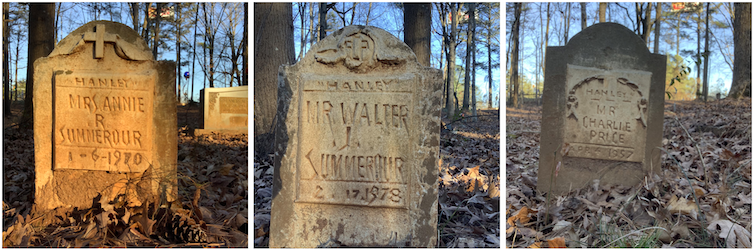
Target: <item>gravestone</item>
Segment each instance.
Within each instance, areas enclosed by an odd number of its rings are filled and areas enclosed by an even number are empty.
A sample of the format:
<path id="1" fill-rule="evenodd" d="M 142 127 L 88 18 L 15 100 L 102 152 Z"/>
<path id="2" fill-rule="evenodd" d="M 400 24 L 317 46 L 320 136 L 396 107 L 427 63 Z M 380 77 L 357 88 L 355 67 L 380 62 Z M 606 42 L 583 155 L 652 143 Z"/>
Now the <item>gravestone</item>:
<path id="1" fill-rule="evenodd" d="M 200 125 L 204 129 L 195 129 L 195 135 L 209 134 L 213 132 L 231 134 L 248 134 L 248 86 L 240 86 L 238 87 L 214 88 L 205 88 L 200 91 L 200 100 L 202 107 L 202 114 L 203 118 Z"/>
<path id="2" fill-rule="evenodd" d="M 79 27 L 58 43 L 49 56 L 37 60 L 34 64 L 34 131 L 36 175 L 35 184 L 35 206 L 41 210 L 52 209 L 58 207 L 91 207 L 94 199 L 111 200 L 123 194 L 130 205 L 138 205 L 147 200 L 172 201 L 175 197 L 177 134 L 174 62 L 153 61 L 152 53 L 142 38 L 128 26 L 118 23 L 106 21 L 93 21 Z"/>
<path id="3" fill-rule="evenodd" d="M 624 26 L 614 23 L 599 23 L 585 29 L 576 35 L 564 46 L 547 48 L 546 68 L 543 97 L 543 112 L 540 143 L 540 163 L 538 171 L 538 189 L 545 192 L 564 193 L 592 184 L 595 179 L 602 185 L 619 184 L 629 186 L 639 183 L 650 172 L 660 173 L 660 150 L 663 126 L 666 56 L 650 53 L 643 40 Z"/>
<path id="4" fill-rule="evenodd" d="M 293 66 L 280 66 L 275 152 L 275 163 L 270 234 L 270 247 L 363 246 L 406 246 L 431 247 L 436 245 L 437 235 L 439 138 L 442 79 L 440 70 L 421 66 L 410 48 L 397 38 L 381 29 L 367 26 L 349 26 L 333 33 L 313 46 L 303 59 Z"/>

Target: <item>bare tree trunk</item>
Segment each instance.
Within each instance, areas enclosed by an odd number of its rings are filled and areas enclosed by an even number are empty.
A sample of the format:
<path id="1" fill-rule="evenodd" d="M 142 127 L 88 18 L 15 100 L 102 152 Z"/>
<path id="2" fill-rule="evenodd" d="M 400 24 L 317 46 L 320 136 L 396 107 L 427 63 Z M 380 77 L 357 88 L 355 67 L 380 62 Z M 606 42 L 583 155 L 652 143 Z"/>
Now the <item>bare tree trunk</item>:
<path id="1" fill-rule="evenodd" d="M 471 102 L 472 116 L 476 116 L 477 115 L 476 96 L 476 53 L 472 53 L 472 69 L 471 98 Z M 472 44 L 475 49 L 475 45 L 473 41 L 472 40 Z M 478 118 L 474 117 L 474 121 L 478 120 L 476 119 Z"/>
<path id="2" fill-rule="evenodd" d="M 369 26 L 370 16 L 371 18 L 371 13 L 373 6 L 372 7 L 372 2 L 370 2 L 368 8 L 368 10 L 366 16 L 365 25 Z M 430 13 L 430 24 L 431 22 L 431 6 L 427 7 L 429 8 L 428 13 Z M 426 5 L 430 5 L 432 4 L 428 4 Z"/>
<path id="3" fill-rule="evenodd" d="M 563 45 L 567 44 L 568 40 L 570 23 L 570 15 L 571 3 L 569 2 L 566 3 L 566 12 L 564 15 L 564 36 Z M 523 7 L 518 7 L 521 8 Z M 520 22 L 519 25 L 520 27 Z"/>
<path id="4" fill-rule="evenodd" d="M 192 80 L 191 85 L 191 99 L 193 102 L 194 90 L 194 85 L 196 76 L 195 72 L 196 54 L 196 39 L 197 35 L 198 19 L 199 10 L 198 3 L 197 4 L 195 16 L 195 22 L 194 27 L 195 27 L 194 31 L 193 50 L 193 54 L 192 65 L 191 70 L 192 68 L 191 76 Z"/>
<path id="5" fill-rule="evenodd" d="M 139 21 L 139 10 L 138 12 L 139 3 L 128 3 L 131 11 L 132 25 L 134 30 L 138 32 L 139 31 L 138 27 Z"/>
<path id="6" fill-rule="evenodd" d="M 492 91 L 493 87 L 492 86 L 492 70 L 491 49 L 491 38 L 492 40 L 491 32 L 492 34 L 491 29 L 492 29 L 491 24 L 493 22 L 487 22 L 489 23 L 487 27 L 487 37 L 486 41 L 488 60 L 487 59 L 488 65 L 488 75 L 488 108 L 492 109 L 492 95 L 493 97 Z M 491 8 L 487 8 L 488 11 L 492 12 Z M 549 2 L 548 5 L 549 7 Z"/>
<path id="7" fill-rule="evenodd" d="M 301 30 L 300 40 L 299 53 L 297 57 L 297 60 L 301 60 L 305 54 L 304 49 L 306 42 L 306 40 L 307 36 L 306 36 L 304 31 L 303 30 L 305 26 L 305 20 L 304 15 L 306 6 L 306 2 L 302 2 L 298 3 L 298 12 L 301 18 L 300 19 L 300 25 L 302 32 Z"/>
<path id="8" fill-rule="evenodd" d="M 160 23 L 162 18 L 160 14 L 162 7 L 163 9 L 164 3 L 156 3 L 156 15 L 154 23 L 154 29 L 153 52 L 155 60 L 159 59 L 158 58 L 158 49 L 160 37 L 161 29 L 161 25 Z"/>
<path id="9" fill-rule="evenodd" d="M 208 16 L 205 7 L 205 19 L 207 24 L 206 27 L 206 31 L 205 35 L 207 38 L 208 44 L 206 44 L 209 55 L 207 56 L 209 68 L 208 73 L 209 88 L 214 88 L 214 48 L 215 36 L 214 32 L 217 32 L 213 28 L 213 22 L 212 15 Z M 211 5 L 211 10 L 214 10 L 214 5 Z"/>
<path id="10" fill-rule="evenodd" d="M 54 40 L 54 44 L 57 44 L 58 40 L 57 39 L 58 29 L 60 25 L 60 15 L 61 11 L 62 3 L 56 3 L 57 8 L 56 9 L 55 13 L 54 30 L 54 35 L 53 33 Z"/>
<path id="11" fill-rule="evenodd" d="M 709 16 L 710 12 L 709 7 L 709 3 L 707 3 L 707 16 L 704 20 L 706 27 L 704 33 L 704 85 L 702 91 L 702 99 L 707 103 L 707 96 L 709 93 L 709 36 Z"/>
<path id="12" fill-rule="evenodd" d="M 248 2 L 244 2 L 244 7 L 243 42 L 243 63 L 242 80 L 241 85 L 248 85 L 249 81 L 248 80 L 248 57 L 249 59 L 248 53 L 249 49 L 248 34 L 248 27 L 249 23 L 248 18 Z"/>
<path id="13" fill-rule="evenodd" d="M 487 76 L 488 74 L 488 108 L 491 109 L 492 107 L 492 95 L 493 97 L 492 90 L 493 90 L 492 83 L 492 72 L 491 51 L 491 42 L 488 40 L 486 44 L 487 48 L 488 62 L 487 70 L 488 68 Z M 491 39 L 492 38 L 488 35 L 487 39 Z M 490 34 L 489 30 L 487 33 Z"/>
<path id="14" fill-rule="evenodd" d="M 404 3 L 404 38 L 405 42 L 413 51 L 416 55 L 419 63 L 427 67 L 431 66 L 430 58 L 431 58 L 430 44 L 431 36 L 431 7 L 430 3 L 422 4 Z"/>
<path id="15" fill-rule="evenodd" d="M 18 39 L 15 43 L 15 55 L 16 55 L 14 59 L 14 81 L 13 79 L 14 85 L 14 94 L 13 92 L 14 97 L 14 101 L 18 101 L 18 63 L 20 55 L 20 39 Z"/>
<path id="16" fill-rule="evenodd" d="M 546 48 L 548 47 L 549 35 L 549 26 L 551 17 L 550 10 L 550 4 L 548 1 L 547 5 L 547 9 L 546 14 L 547 12 L 547 18 L 545 30 L 544 41 L 544 46 L 542 47 L 543 51 L 543 58 L 546 58 Z M 541 65 L 542 75 L 546 74 L 545 73 L 546 63 L 543 62 Z"/>
<path id="17" fill-rule="evenodd" d="M 654 48 L 653 52 L 657 54 L 659 50 L 660 30 L 661 26 L 662 8 L 662 3 L 658 2 L 657 4 L 656 11 L 656 16 L 655 21 L 656 25 L 654 37 L 655 37 L 654 44 Z"/>
<path id="18" fill-rule="evenodd" d="M 9 117 L 11 112 L 10 113 L 11 98 L 10 94 L 11 90 L 10 87 L 9 66 L 10 62 L 9 55 L 9 42 L 10 32 L 8 22 L 10 21 L 9 12 L 9 3 L 5 2 L 7 3 L 3 3 L 3 117 Z"/>
<path id="19" fill-rule="evenodd" d="M 639 16 L 641 28 L 641 38 L 645 40 L 644 41 L 645 44 L 649 42 L 649 29 L 650 29 L 652 25 L 649 21 L 650 13 L 652 13 L 652 3 L 647 3 L 647 9 L 645 13 L 644 11 L 644 17 L 641 17 L 641 13 L 637 13 Z"/>
<path id="20" fill-rule="evenodd" d="M 203 58 L 202 66 L 204 73 L 203 84 L 203 88 L 206 88 L 207 86 L 208 73 L 206 69 L 206 67 L 208 64 L 207 47 L 209 35 L 209 28 L 205 27 L 203 38 L 204 39 L 203 48 Z M 208 19 L 207 16 L 206 3 L 202 3 L 202 6 L 205 23 L 205 26 L 207 26 L 206 21 Z M 257 40 L 259 40 L 258 37 Z"/>
<path id="21" fill-rule="evenodd" d="M 448 29 L 447 25 L 448 21 L 447 16 L 448 16 L 447 7 L 446 3 L 434 3 L 440 14 L 442 33 L 440 67 L 443 71 L 443 97 L 442 99 L 443 103 L 447 103 L 447 99 L 449 86 L 448 71 L 447 63 L 444 63 L 444 60 L 447 60 L 447 56 L 449 53 L 448 47 L 449 41 Z"/>
<path id="22" fill-rule="evenodd" d="M 733 26 L 734 30 L 734 66 L 732 84 L 727 98 L 734 99 L 740 99 L 744 97 L 751 97 L 751 39 L 752 35 L 751 30 L 751 3 L 735 3 L 735 14 Z"/>
<path id="23" fill-rule="evenodd" d="M 226 33 L 226 37 L 229 41 L 230 45 L 230 56 L 231 68 L 229 78 L 230 76 L 229 86 L 232 87 L 233 85 L 233 81 L 235 80 L 239 83 L 236 85 L 240 86 L 240 76 L 237 71 L 238 65 L 238 58 L 240 55 L 240 47 L 243 45 L 236 46 L 235 41 L 236 34 L 235 29 L 231 29 Z M 229 16 L 226 22 L 229 22 L 229 26 L 234 28 L 238 21 L 235 17 Z M 224 7 L 229 3 L 223 3 Z M 295 49 L 294 51 L 294 57 L 295 55 Z"/>
<path id="24" fill-rule="evenodd" d="M 581 29 L 584 30 L 587 26 L 586 2 L 582 2 L 580 3 L 581 7 Z"/>
<path id="25" fill-rule="evenodd" d="M 604 2 L 600 2 L 599 5 L 599 22 L 606 22 L 605 16 L 607 5 L 608 4 Z"/>
<path id="26" fill-rule="evenodd" d="M 178 103 L 182 103 L 181 98 L 181 80 L 182 76 L 181 71 L 181 37 L 180 33 L 181 29 L 180 3 L 175 3 L 175 12 L 176 10 L 175 18 L 177 27 L 176 32 L 176 39 L 177 37 L 176 46 L 177 53 L 176 57 L 177 65 L 176 64 L 177 70 L 177 83 L 178 81 L 177 88 L 177 99 Z"/>
<path id="27" fill-rule="evenodd" d="M 319 4 L 319 39 L 317 40 L 321 40 L 325 38 L 327 34 L 326 32 L 327 28 L 327 21 L 326 17 L 328 8 L 328 4 L 325 2 Z"/>
<path id="28" fill-rule="evenodd" d="M 310 16 L 309 28 L 310 38 L 308 42 L 307 40 L 307 43 L 311 43 L 314 42 L 318 34 L 314 30 L 314 24 L 315 18 L 313 9 L 315 5 L 313 3 L 309 5 L 309 18 Z"/>
<path id="29" fill-rule="evenodd" d="M 447 94 L 446 107 L 448 111 L 448 116 L 451 120 L 455 120 L 455 107 L 456 103 L 453 101 L 454 91 L 453 83 L 456 63 L 455 61 L 456 53 L 456 41 L 457 27 L 458 3 L 450 3 L 451 19 L 451 29 L 449 42 L 448 71 L 448 89 Z"/>
<path id="30" fill-rule="evenodd" d="M 24 102 L 24 107 L 23 120 L 29 120 L 29 122 L 24 122 L 19 126 L 23 129 L 31 129 L 33 126 L 33 108 L 34 72 L 34 61 L 39 58 L 47 56 L 54 49 L 54 16 L 55 6 L 52 2 L 45 4 L 29 4 L 29 40 L 27 61 L 26 94 Z"/>
<path id="31" fill-rule="evenodd" d="M 254 30 L 256 41 L 254 45 L 255 61 L 265 63 L 255 63 L 254 68 L 254 122 L 255 144 L 257 144 L 257 135 L 266 134 L 271 134 L 274 129 L 274 119 L 277 111 L 278 75 L 279 66 L 293 64 L 295 57 L 293 34 L 292 3 L 254 3 Z M 268 139 L 275 139 L 272 135 Z M 262 144 L 269 144 L 269 140 Z"/>
<path id="32" fill-rule="evenodd" d="M 148 12 L 150 7 L 151 7 L 152 3 L 148 3 L 145 5 L 144 14 L 144 22 L 142 26 L 142 30 L 141 35 L 147 44 L 150 44 L 149 29 L 151 27 L 150 23 L 151 23 Z"/>
<path id="33" fill-rule="evenodd" d="M 701 99 L 702 90 L 701 89 L 701 65 L 702 61 L 701 50 L 701 21 L 702 19 L 701 12 L 698 13 L 697 30 L 697 53 L 696 57 L 697 61 L 695 62 L 696 66 L 696 89 L 695 94 L 697 95 L 697 99 Z M 680 17 L 680 13 L 679 16 L 677 32 L 678 37 L 677 40 L 676 55 L 679 55 L 680 39 L 680 26 L 681 22 Z"/>
<path id="34" fill-rule="evenodd" d="M 518 107 L 519 87 L 518 64 L 519 45 L 519 41 L 520 18 L 522 10 L 521 3 L 514 3 L 514 21 L 512 29 L 512 47 L 511 70 L 511 80 L 513 87 L 513 91 L 511 100 L 513 107 Z"/>
<path id="35" fill-rule="evenodd" d="M 464 91 L 463 96 L 463 102 L 461 110 L 464 112 L 468 110 L 469 106 L 470 82 L 471 78 L 470 74 L 473 70 L 471 69 L 473 66 L 471 58 L 473 53 L 471 52 L 475 50 L 474 46 L 475 22 L 475 9 L 476 7 L 474 3 L 469 3 L 469 15 L 470 21 L 467 27 L 467 45 L 465 63 Z"/>

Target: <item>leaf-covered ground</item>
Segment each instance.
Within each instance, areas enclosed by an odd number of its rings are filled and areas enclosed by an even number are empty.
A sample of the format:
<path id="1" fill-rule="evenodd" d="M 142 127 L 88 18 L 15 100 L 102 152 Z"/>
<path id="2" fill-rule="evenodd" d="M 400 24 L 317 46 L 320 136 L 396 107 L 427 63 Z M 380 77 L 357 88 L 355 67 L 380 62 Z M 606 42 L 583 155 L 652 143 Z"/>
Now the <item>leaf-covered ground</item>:
<path id="1" fill-rule="evenodd" d="M 189 246 L 230 247 L 248 247 L 248 135 L 212 135 L 204 137 L 191 137 L 191 128 L 197 127 L 200 118 L 198 106 L 178 106 L 178 113 L 178 180 L 179 201 L 165 205 L 157 206 L 152 203 L 144 203 L 140 206 L 128 207 L 126 200 L 118 199 L 114 201 L 92 200 L 96 205 L 92 208 L 82 210 L 66 208 L 59 208 L 52 212 L 32 212 L 34 197 L 34 156 L 33 133 L 16 130 L 22 107 L 17 103 L 13 103 L 13 117 L 4 120 L 3 141 L 3 247 L 185 247 Z"/>
<path id="2" fill-rule="evenodd" d="M 470 116 L 449 124 L 450 129 L 443 129 L 441 133 L 441 141 L 440 154 L 442 162 L 439 168 L 439 209 L 438 230 L 439 236 L 438 247 L 500 247 L 500 165 L 499 131 L 500 127 L 498 110 L 481 110 L 475 122 Z M 269 241 L 270 210 L 272 194 L 273 160 L 272 155 L 261 155 L 254 153 L 254 246 L 267 248 Z M 447 124 L 448 120 L 442 120 Z"/>
<path id="3" fill-rule="evenodd" d="M 511 247 L 736 247 L 751 248 L 752 211 L 751 98 L 740 101 L 713 101 L 709 103 L 668 101 L 665 106 L 663 137 L 662 174 L 647 177 L 640 185 L 599 187 L 595 185 L 560 196 L 552 196 L 548 204 L 547 196 L 536 190 L 539 155 L 541 108 L 532 106 L 521 109 L 506 109 L 506 190 L 506 246 Z"/>

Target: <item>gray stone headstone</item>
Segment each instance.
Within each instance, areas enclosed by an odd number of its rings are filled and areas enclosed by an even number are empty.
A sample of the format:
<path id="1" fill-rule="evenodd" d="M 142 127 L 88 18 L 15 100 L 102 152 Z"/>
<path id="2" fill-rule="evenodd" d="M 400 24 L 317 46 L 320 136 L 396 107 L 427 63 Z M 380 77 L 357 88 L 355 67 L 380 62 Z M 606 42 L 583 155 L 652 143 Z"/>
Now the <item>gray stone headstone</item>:
<path id="1" fill-rule="evenodd" d="M 538 171 L 538 189 L 545 192 L 562 193 L 589 185 L 598 179 L 601 185 L 618 184 L 631 186 L 638 183 L 650 172 L 660 173 L 660 150 L 663 126 L 666 56 L 650 53 L 643 40 L 624 26 L 614 23 L 599 23 L 587 28 L 574 36 L 565 46 L 547 48 L 546 68 L 543 97 L 543 114 L 540 143 L 540 163 Z M 557 177 L 553 174 L 560 162 Z"/>
<path id="2" fill-rule="evenodd" d="M 410 48 L 397 38 L 381 29 L 367 26 L 349 26 L 335 32 L 313 46 L 303 59 L 293 66 L 280 66 L 275 153 L 275 166 L 269 247 L 366 246 L 408 246 L 431 247 L 436 245 L 437 235 L 439 138 L 442 79 L 440 70 L 421 66 Z"/>
<path id="3" fill-rule="evenodd" d="M 38 59 L 34 64 L 34 131 L 36 176 L 35 183 L 35 205 L 40 210 L 52 209 L 58 207 L 90 207 L 97 196 L 105 200 L 111 200 L 124 193 L 130 205 L 139 205 L 146 199 L 168 201 L 175 200 L 177 147 L 175 86 L 175 64 L 171 62 L 153 61 L 151 52 L 142 38 L 134 31 L 125 25 L 107 21 L 93 21 L 82 26 L 60 41 L 48 57 Z"/>

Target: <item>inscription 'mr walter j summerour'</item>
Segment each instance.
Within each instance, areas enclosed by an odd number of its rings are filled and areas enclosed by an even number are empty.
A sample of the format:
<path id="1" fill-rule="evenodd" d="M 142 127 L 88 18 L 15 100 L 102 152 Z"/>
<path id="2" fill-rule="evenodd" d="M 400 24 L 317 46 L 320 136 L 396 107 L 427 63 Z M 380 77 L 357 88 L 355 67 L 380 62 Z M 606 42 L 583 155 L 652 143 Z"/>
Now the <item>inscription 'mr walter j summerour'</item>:
<path id="1" fill-rule="evenodd" d="M 55 75 L 56 85 L 54 89 L 54 160 L 56 169 L 77 169 L 134 172 L 144 171 L 151 161 L 151 124 L 153 115 L 154 75 L 124 74 L 109 74 L 60 72 Z"/>
<path id="2" fill-rule="evenodd" d="M 592 68 L 571 65 L 567 66 L 567 86 L 566 118 L 564 142 L 570 143 L 571 148 L 567 156 L 625 161 L 640 162 L 644 159 L 644 154 L 647 124 L 647 100 L 652 72 L 629 70 L 616 70 L 608 71 Z"/>
<path id="3" fill-rule="evenodd" d="M 299 182 L 296 202 L 302 202 L 379 207 L 407 208 L 408 188 L 404 165 L 409 162 L 412 149 L 408 141 L 411 121 L 412 92 L 409 86 L 415 85 L 416 76 L 412 74 L 384 78 L 368 77 L 364 76 L 352 78 L 313 76 L 306 77 L 300 95 L 302 100 L 300 106 L 302 134 L 309 142 L 301 142 L 300 149 L 302 157 L 299 162 Z"/>

